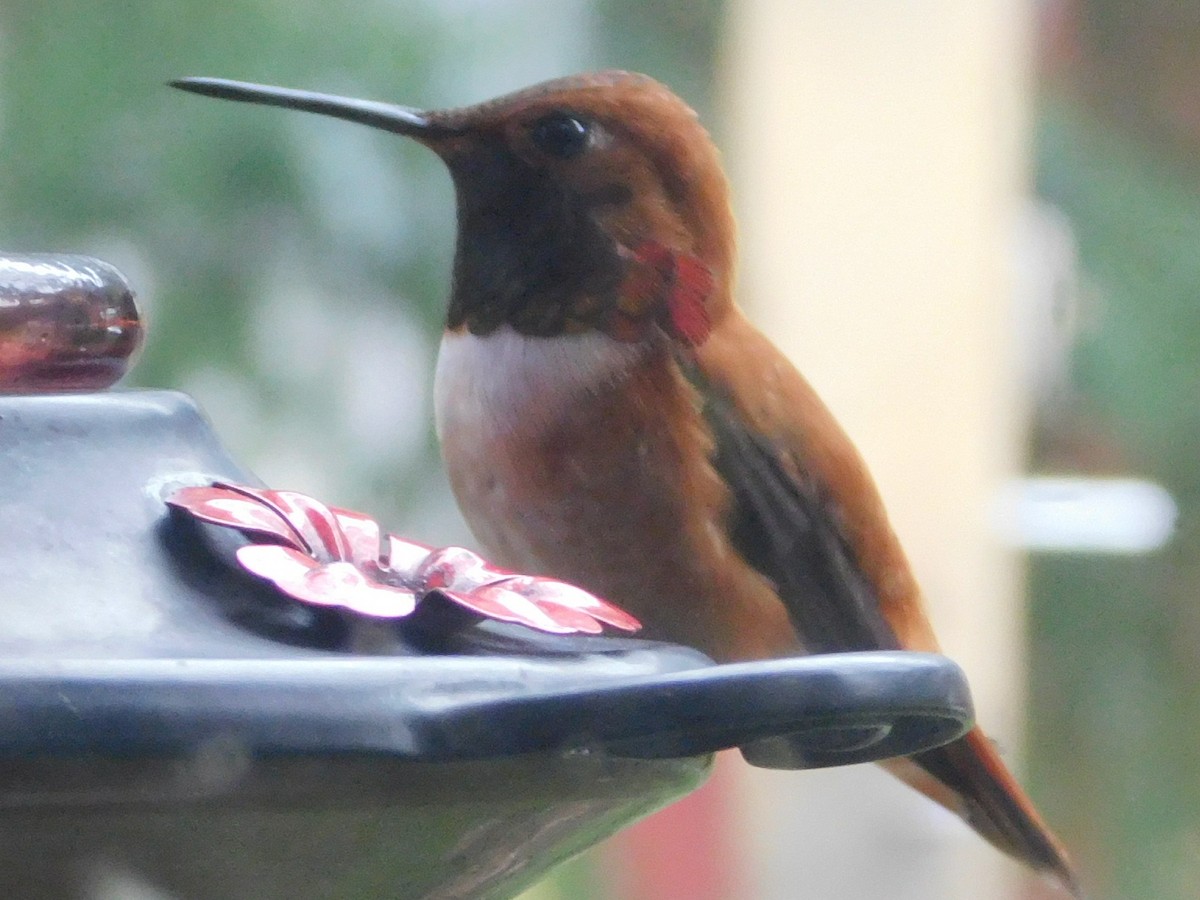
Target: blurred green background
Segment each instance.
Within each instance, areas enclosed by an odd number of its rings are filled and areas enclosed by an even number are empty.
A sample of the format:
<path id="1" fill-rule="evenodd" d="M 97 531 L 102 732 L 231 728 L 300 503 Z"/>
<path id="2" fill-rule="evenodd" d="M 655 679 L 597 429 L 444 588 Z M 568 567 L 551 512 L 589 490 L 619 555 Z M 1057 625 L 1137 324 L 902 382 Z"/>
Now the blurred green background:
<path id="1" fill-rule="evenodd" d="M 626 0 L 368 2 L 338 9 L 307 0 L 193 4 L 150 0 L 6 0 L 0 7 L 0 247 L 16 251 L 71 251 L 101 256 L 124 270 L 140 293 L 151 333 L 131 384 L 180 388 L 197 396 L 234 454 L 269 483 L 370 512 L 399 531 L 440 543 L 469 540 L 450 502 L 431 431 L 430 382 L 452 247 L 450 182 L 433 156 L 394 137 L 330 121 L 184 96 L 163 86 L 173 76 L 209 74 L 434 107 L 472 102 L 552 76 L 603 66 L 643 70 L 670 84 L 711 122 L 722 9 L 717 1 L 647 5 Z M 1162 0 L 1047 0 L 1037 4 L 1039 78 L 1034 152 L 1036 190 L 1069 237 L 1073 329 L 1066 374 L 1042 395 L 1031 459 L 1034 471 L 1141 475 L 1167 486 L 1181 508 L 1178 533 L 1166 550 L 1144 557 L 1046 556 L 1031 561 L 1030 780 L 1033 795 L 1078 857 L 1097 898 L 1194 899 L 1200 880 L 1200 530 L 1195 523 L 1200 503 L 1200 6 Z M 602 892 L 586 860 L 561 878 L 560 897 Z"/>
<path id="2" fill-rule="evenodd" d="M 1035 151 L 1037 191 L 1068 217 L 1078 259 L 1077 333 L 1068 380 L 1045 405 L 1032 460 L 1035 467 L 1100 474 L 1131 472 L 1156 480 L 1171 491 L 1180 510 L 1175 539 L 1160 552 L 1140 558 L 1034 557 L 1031 582 L 1032 788 L 1072 840 L 1103 897 L 1119 898 L 1193 898 L 1200 890 L 1200 535 L 1196 517 L 1200 507 L 1200 6 L 1190 3 L 1091 0 L 1049 5 L 1042 21 L 1042 90 Z"/>

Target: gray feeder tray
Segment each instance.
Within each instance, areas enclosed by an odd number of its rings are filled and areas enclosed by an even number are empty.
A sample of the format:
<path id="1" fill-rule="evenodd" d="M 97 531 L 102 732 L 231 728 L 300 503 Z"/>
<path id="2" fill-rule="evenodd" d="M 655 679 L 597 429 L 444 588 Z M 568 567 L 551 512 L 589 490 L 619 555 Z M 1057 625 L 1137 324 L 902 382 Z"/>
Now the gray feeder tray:
<path id="1" fill-rule="evenodd" d="M 0 851 L 0 898 L 338 898 L 486 898 L 511 896 L 559 862 L 699 785 L 716 750 L 741 745 L 754 757 L 798 768 L 862 762 L 932 748 L 963 734 L 972 721 L 970 698 L 961 670 L 939 655 L 859 653 L 721 666 L 684 647 L 616 637 L 563 638 L 473 618 L 426 598 L 409 618 L 368 626 L 348 613 L 301 605 L 228 562 L 242 536 L 169 510 L 164 501 L 179 487 L 218 480 L 254 484 L 255 478 L 234 465 L 188 397 L 163 391 L 0 395 Z M 88 257 L 0 257 L 0 389 L 101 388 L 120 376 L 142 333 L 131 293 L 116 270 Z"/>
<path id="2" fill-rule="evenodd" d="M 906 653 L 856 653 L 718 666 L 694 650 L 624 637 L 561 638 L 490 622 L 441 629 L 435 620 L 391 627 L 375 656 L 353 653 L 353 629 L 342 614 L 300 607 L 222 561 L 207 527 L 167 511 L 164 494 L 201 476 L 253 483 L 227 456 L 190 400 L 164 391 L 0 397 L 0 569 L 5 573 L 0 594 L 0 895 L 22 898 L 116 896 L 133 880 L 180 898 L 508 897 L 557 863 L 697 786 L 707 774 L 713 750 L 787 736 L 797 766 L 828 766 L 910 753 L 949 741 L 968 728 L 973 713 L 962 672 L 944 657 Z"/>

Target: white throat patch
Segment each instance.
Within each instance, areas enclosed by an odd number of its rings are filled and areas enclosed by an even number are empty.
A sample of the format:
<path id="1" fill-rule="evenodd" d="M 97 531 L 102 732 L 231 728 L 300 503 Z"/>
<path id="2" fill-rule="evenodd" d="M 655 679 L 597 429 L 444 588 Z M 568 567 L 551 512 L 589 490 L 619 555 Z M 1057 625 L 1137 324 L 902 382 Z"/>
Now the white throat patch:
<path id="1" fill-rule="evenodd" d="M 547 337 L 525 336 L 505 327 L 485 336 L 450 332 L 443 336 L 437 364 L 434 389 L 438 434 L 441 439 L 452 423 L 474 430 L 504 434 L 518 426 L 526 428 L 554 420 L 568 404 L 622 378 L 648 349 L 646 344 L 621 343 L 599 332 Z"/>

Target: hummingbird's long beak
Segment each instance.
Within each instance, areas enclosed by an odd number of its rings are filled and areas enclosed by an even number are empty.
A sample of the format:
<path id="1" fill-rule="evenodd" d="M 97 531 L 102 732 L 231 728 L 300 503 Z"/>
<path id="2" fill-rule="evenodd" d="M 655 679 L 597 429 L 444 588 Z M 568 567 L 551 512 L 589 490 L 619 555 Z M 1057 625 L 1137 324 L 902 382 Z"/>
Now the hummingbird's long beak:
<path id="1" fill-rule="evenodd" d="M 422 142 L 450 136 L 455 130 L 430 118 L 425 112 L 396 105 L 299 90 L 214 78 L 189 77 L 171 81 L 169 85 L 189 92 L 219 98 L 318 113 L 360 123 L 413 138 Z"/>

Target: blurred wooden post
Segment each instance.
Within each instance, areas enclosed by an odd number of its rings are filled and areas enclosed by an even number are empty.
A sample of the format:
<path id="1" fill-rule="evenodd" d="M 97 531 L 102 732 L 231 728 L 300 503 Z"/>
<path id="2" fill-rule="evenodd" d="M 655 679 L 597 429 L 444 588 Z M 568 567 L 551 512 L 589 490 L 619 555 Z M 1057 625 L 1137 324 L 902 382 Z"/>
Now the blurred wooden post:
<path id="1" fill-rule="evenodd" d="M 1017 385 L 1010 311 L 1015 224 L 1026 190 L 1029 10 L 1021 0 L 927 0 L 921 3 L 863 3 L 856 0 L 735 0 L 730 4 L 724 75 L 724 144 L 734 179 L 742 240 L 741 296 L 751 315 L 809 376 L 865 454 L 928 595 L 943 646 L 969 673 L 981 719 L 1012 761 L 1018 746 L 1021 705 L 1021 567 L 1018 559 L 999 545 L 988 520 L 998 486 L 1021 471 L 1027 409 Z M 745 770 L 746 806 L 742 812 L 752 868 L 759 873 L 753 900 L 812 898 L 1012 898 L 1017 870 L 953 819 L 871 766 L 854 770 L 796 775 Z"/>

